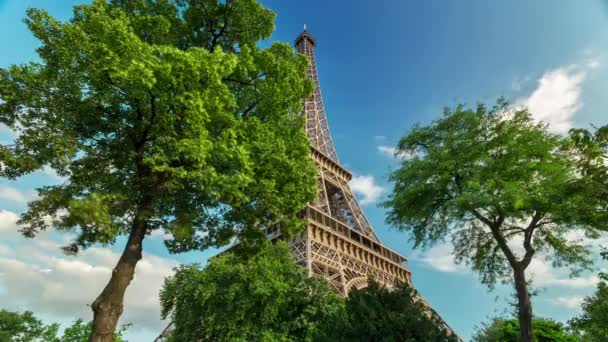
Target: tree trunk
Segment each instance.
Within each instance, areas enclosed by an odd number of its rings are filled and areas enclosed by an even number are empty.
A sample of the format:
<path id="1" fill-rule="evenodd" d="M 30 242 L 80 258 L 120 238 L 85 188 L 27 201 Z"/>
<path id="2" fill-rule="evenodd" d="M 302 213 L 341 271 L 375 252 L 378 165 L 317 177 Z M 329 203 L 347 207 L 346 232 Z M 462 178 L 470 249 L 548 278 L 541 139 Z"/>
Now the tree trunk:
<path id="1" fill-rule="evenodd" d="M 532 315 L 532 307 L 529 294 L 527 287 L 524 268 L 519 266 L 514 268 L 514 273 L 515 287 L 518 299 L 518 318 L 520 325 L 520 341 L 525 342 L 533 342 Z"/>
<path id="2" fill-rule="evenodd" d="M 146 221 L 137 215 L 134 219 L 128 241 L 120 258 L 112 273 L 110 280 L 104 289 L 91 306 L 94 313 L 93 327 L 89 342 L 112 342 L 115 329 L 123 310 L 123 302 L 125 291 L 132 280 L 134 276 L 136 264 L 142 257 L 142 245 L 145 235 L 147 226 Z"/>

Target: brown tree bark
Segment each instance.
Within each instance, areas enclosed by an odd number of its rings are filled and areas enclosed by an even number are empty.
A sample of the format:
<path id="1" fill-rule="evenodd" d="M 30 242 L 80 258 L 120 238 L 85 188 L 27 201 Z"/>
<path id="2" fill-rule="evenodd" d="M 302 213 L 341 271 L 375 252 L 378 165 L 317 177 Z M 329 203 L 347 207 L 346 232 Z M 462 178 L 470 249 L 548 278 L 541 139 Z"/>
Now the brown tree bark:
<path id="1" fill-rule="evenodd" d="M 525 342 L 533 342 L 532 312 L 532 307 L 529 294 L 527 287 L 525 275 L 525 269 L 522 267 L 514 267 L 514 278 L 518 301 L 518 318 L 520 325 L 520 341 Z"/>
<path id="2" fill-rule="evenodd" d="M 133 222 L 131 232 L 129 236 L 128 241 L 119 260 L 112 273 L 110 280 L 104 289 L 91 306 L 94 313 L 93 327 L 89 342 L 113 342 L 113 334 L 123 310 L 123 301 L 125 292 L 134 276 L 136 265 L 142 257 L 142 247 L 147 227 L 146 221 L 140 217 L 136 217 Z"/>
<path id="3" fill-rule="evenodd" d="M 500 216 L 497 220 L 492 221 L 484 217 L 478 212 L 474 211 L 474 215 L 488 226 L 499 247 L 504 254 L 510 265 L 513 271 L 514 279 L 514 284 L 518 300 L 518 318 L 520 325 L 520 342 L 533 342 L 532 311 L 532 307 L 526 281 L 525 270 L 529 265 L 535 253 L 532 243 L 532 236 L 536 227 L 543 215 L 539 213 L 535 214 L 527 228 L 524 231 L 524 248 L 526 252 L 522 260 L 518 260 L 509 247 L 507 241 L 502 233 L 500 229 L 504 221 L 504 216 Z"/>

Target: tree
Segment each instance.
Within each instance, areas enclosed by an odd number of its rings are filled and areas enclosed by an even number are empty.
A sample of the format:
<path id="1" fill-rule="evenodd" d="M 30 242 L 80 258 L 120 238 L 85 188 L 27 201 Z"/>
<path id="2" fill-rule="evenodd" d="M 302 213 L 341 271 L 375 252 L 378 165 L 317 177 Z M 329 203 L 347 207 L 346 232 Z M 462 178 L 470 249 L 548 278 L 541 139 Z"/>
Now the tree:
<path id="1" fill-rule="evenodd" d="M 2 309 L 0 312 L 0 341 L 14 342 L 53 341 L 57 341 L 56 336 L 59 328 L 58 324 L 45 325 L 29 311 L 24 311 L 23 313 L 13 312 Z"/>
<path id="2" fill-rule="evenodd" d="M 579 243 L 568 240 L 565 233 L 579 229 L 591 238 L 596 238 L 608 225 L 607 198 L 595 189 L 595 181 L 579 172 L 576 161 L 580 153 L 560 137 L 549 133 L 545 124 L 535 123 L 528 110 L 509 107 L 508 103 L 501 99 L 491 110 L 481 104 L 472 110 L 460 105 L 451 110 L 446 109 L 443 117 L 426 126 L 417 125 L 400 140 L 397 153 L 409 153 L 413 158 L 404 160 L 399 168 L 392 173 L 391 180 L 395 182 L 393 191 L 385 205 L 388 209 L 387 221 L 402 230 L 410 232 L 416 247 L 425 247 L 448 238 L 452 239 L 456 261 L 466 263 L 479 273 L 482 282 L 491 286 L 498 280 L 513 282 L 518 298 L 518 314 L 522 341 L 532 341 L 532 308 L 525 271 L 534 257 L 540 253 L 553 258 L 553 266 L 571 266 L 574 271 L 591 268 L 592 262 L 589 251 Z"/>
<path id="3" fill-rule="evenodd" d="M 346 311 L 344 315 L 337 317 L 343 317 L 328 334 L 327 341 L 422 341 L 436 342 L 459 341 L 457 337 L 448 331 L 439 317 L 421 302 L 415 290 L 405 283 L 400 284 L 393 289 L 386 288 L 371 280 L 367 288 L 350 292 L 346 302 Z"/>
<path id="4" fill-rule="evenodd" d="M 608 197 L 608 124 L 593 131 L 585 129 L 571 129 L 569 133 L 571 138 L 570 143 L 571 147 L 577 151 L 577 159 L 578 166 L 582 173 L 593 180 L 595 184 L 595 189 L 600 195 Z M 608 246 L 604 246 L 600 254 L 603 259 L 608 261 Z"/>
<path id="5" fill-rule="evenodd" d="M 572 129 L 570 132 L 572 146 L 579 152 L 577 160 L 579 168 L 583 174 L 592 179 L 595 186 L 595 190 L 602 196 L 608 197 L 608 124 L 593 131 L 582 129 Z M 571 326 L 581 337 L 585 341 L 597 341 L 608 340 L 608 283 L 608 274 L 604 273 L 598 274 L 602 280 L 597 286 L 597 290 L 592 296 L 586 297 L 582 305 L 583 314 L 573 319 L 569 322 Z M 608 248 L 605 246 L 599 253 L 604 260 L 608 260 Z"/>
<path id="6" fill-rule="evenodd" d="M 86 323 L 81 319 L 78 319 L 69 327 L 64 330 L 62 338 L 57 341 L 66 342 L 84 342 L 88 341 L 92 331 L 93 327 L 93 321 Z M 114 342 L 127 342 L 123 335 L 126 331 L 130 325 L 122 325 L 117 332 L 113 333 L 112 340 Z"/>
<path id="7" fill-rule="evenodd" d="M 175 328 L 170 338 L 172 341 L 312 341 L 322 335 L 335 320 L 334 316 L 343 311 L 343 301 L 333 291 L 324 279 L 308 276 L 303 268 L 292 262 L 287 244 L 280 242 L 275 245 L 265 242 L 254 255 L 226 253 L 211 260 L 207 266 L 202 269 L 196 265 L 181 266 L 176 269 L 176 273 L 166 280 L 160 295 L 163 319 L 168 317 L 174 322 Z"/>
<path id="8" fill-rule="evenodd" d="M 39 198 L 31 202 L 20 220 L 23 234 L 29 238 L 52 226 L 62 231 L 75 231 L 79 236 L 65 250 L 72 253 L 94 244 L 113 244 L 119 236 L 127 236 L 126 245 L 107 285 L 91 306 L 94 314 L 92 341 L 109 341 L 123 309 L 123 297 L 141 258 L 144 238 L 155 229 L 163 229 L 174 237 L 166 246 L 174 252 L 224 245 L 237 235 L 242 240 L 265 238 L 262 229 L 279 225 L 286 236 L 304 227 L 297 214 L 315 195 L 315 169 L 309 157 L 309 145 L 299 113 L 302 98 L 312 93 L 313 82 L 305 76 L 308 62 L 304 56 L 296 56 L 289 44 L 277 43 L 266 49 L 257 48 L 256 41 L 271 36 L 274 26 L 274 13 L 253 0 L 111 0 L 93 0 L 92 4 L 76 6 L 71 21 L 61 23 L 43 10 L 29 9 L 26 23 L 41 43 L 38 53 L 42 61 L 0 69 L 0 122 L 19 133 L 13 144 L 0 146 L 0 175 L 13 179 L 48 166 L 66 181 L 38 189 Z"/>
<path id="9" fill-rule="evenodd" d="M 569 321 L 571 328 L 579 334 L 582 340 L 591 342 L 596 341 L 608 341 L 608 274 L 600 274 L 602 280 L 598 283 L 596 292 L 591 296 L 586 297 L 582 305 L 582 314 Z"/>
<path id="10" fill-rule="evenodd" d="M 7 342 L 32 342 L 36 341 L 43 342 L 83 342 L 88 341 L 92 328 L 92 322 L 84 323 L 83 319 L 78 319 L 69 327 L 65 329 L 61 338 L 58 338 L 59 324 L 55 323 L 46 325 L 36 318 L 32 312 L 28 311 L 21 313 L 13 312 L 5 310 L 0 310 L 0 341 Z M 129 325 L 123 325 L 118 332 L 113 334 L 112 341 L 117 342 L 126 342 L 122 334 L 128 329 Z"/>
<path id="11" fill-rule="evenodd" d="M 405 341 L 458 341 L 457 337 L 449 333 L 440 319 L 423 304 L 413 289 L 404 283 L 391 291 L 372 281 L 367 289 L 352 291 L 347 299 L 338 296 L 323 278 L 309 277 L 303 268 L 293 263 L 287 244 L 280 242 L 274 245 L 266 241 L 254 254 L 230 252 L 215 258 L 203 269 L 196 265 L 179 266 L 174 275 L 166 280 L 160 295 L 163 318 L 170 318 L 175 326 L 168 341 Z"/>
<path id="12" fill-rule="evenodd" d="M 473 342 L 516 342 L 520 341 L 519 337 L 520 333 L 519 321 L 517 319 L 499 318 L 495 318 L 488 324 L 484 323 L 482 327 L 477 329 L 473 337 Z M 563 324 L 549 319 L 539 318 L 533 318 L 534 332 L 534 341 L 543 342 L 577 342 L 580 340 L 577 337 L 567 332 Z"/>

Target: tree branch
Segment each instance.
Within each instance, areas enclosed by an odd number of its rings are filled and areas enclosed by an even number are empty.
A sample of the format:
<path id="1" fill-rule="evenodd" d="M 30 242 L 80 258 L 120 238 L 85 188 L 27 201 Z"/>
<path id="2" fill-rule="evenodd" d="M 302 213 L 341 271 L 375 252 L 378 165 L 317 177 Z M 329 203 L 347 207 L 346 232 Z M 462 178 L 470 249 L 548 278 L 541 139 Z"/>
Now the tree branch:
<path id="1" fill-rule="evenodd" d="M 485 217 L 475 209 L 473 209 L 472 212 L 474 216 L 485 224 L 491 229 L 493 224 L 493 222 L 487 218 Z"/>
<path id="2" fill-rule="evenodd" d="M 537 211 L 536 211 L 528 226 L 525 230 L 524 237 L 524 247 L 526 252 L 523 258 L 520 263 L 524 269 L 528 267 L 535 252 L 535 250 L 532 244 L 532 239 L 534 231 L 538 226 L 538 222 L 542 219 L 544 215 Z"/>
<path id="3" fill-rule="evenodd" d="M 254 101 L 249 107 L 244 110 L 241 116 L 243 118 L 247 118 L 248 114 L 257 106 L 260 101 Z"/>
<path id="4" fill-rule="evenodd" d="M 226 30 L 226 29 L 228 25 L 228 13 L 229 5 L 233 2 L 229 0 L 227 0 L 225 4 L 224 15 L 223 25 L 221 29 L 218 33 L 214 33 L 212 34 L 213 36 L 211 46 L 211 52 L 215 47 L 217 43 L 218 38 L 222 36 Z"/>
<path id="5" fill-rule="evenodd" d="M 501 250 L 504 254 L 512 268 L 518 267 L 518 261 L 517 259 L 509 247 L 505 238 L 501 233 L 500 228 L 504 221 L 504 216 L 499 216 L 496 222 L 490 222 L 490 225 L 489 225 L 492 235 L 496 241 Z"/>

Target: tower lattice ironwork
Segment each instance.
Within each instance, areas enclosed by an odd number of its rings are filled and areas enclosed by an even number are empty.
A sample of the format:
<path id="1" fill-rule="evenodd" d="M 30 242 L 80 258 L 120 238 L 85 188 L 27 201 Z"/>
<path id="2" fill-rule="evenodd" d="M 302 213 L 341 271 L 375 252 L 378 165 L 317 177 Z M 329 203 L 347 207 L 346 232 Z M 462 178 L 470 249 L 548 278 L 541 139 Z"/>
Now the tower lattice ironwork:
<path id="1" fill-rule="evenodd" d="M 318 191 L 316 200 L 305 208 L 304 215 L 308 225 L 306 231 L 291 242 L 292 253 L 296 262 L 306 267 L 309 273 L 326 277 L 337 292 L 347 296 L 351 289 L 365 287 L 369 277 L 373 276 L 379 282 L 387 286 L 392 286 L 398 281 L 411 282 L 411 273 L 403 264 L 407 259 L 382 244 L 357 201 L 349 185 L 352 175 L 339 161 L 331 136 L 322 98 L 315 57 L 316 41 L 306 29 L 295 39 L 295 46 L 298 52 L 307 56 L 310 61 L 308 75 L 315 83 L 315 89 L 312 96 L 304 100 L 302 113 L 306 118 L 306 131 L 311 141 L 311 156 L 317 168 Z"/>
<path id="2" fill-rule="evenodd" d="M 317 168 L 318 191 L 316 200 L 307 206 L 303 214 L 308 224 L 306 230 L 291 242 L 291 251 L 296 262 L 307 268 L 310 275 L 320 275 L 326 278 L 337 292 L 346 296 L 353 289 L 366 287 L 370 276 L 385 286 L 392 287 L 398 282 L 405 282 L 412 285 L 410 270 L 403 264 L 408 260 L 382 244 L 357 201 L 349 185 L 352 175 L 339 161 L 331 136 L 322 98 L 315 56 L 316 41 L 305 28 L 295 41 L 295 46 L 298 52 L 307 56 L 310 61 L 308 73 L 315 83 L 315 89 L 312 96 L 304 100 L 302 113 L 306 118 L 306 131 L 311 141 L 311 156 Z M 428 309 L 428 314 L 435 313 L 429 303 L 419 297 Z M 447 330 L 454 332 L 445 322 Z"/>

